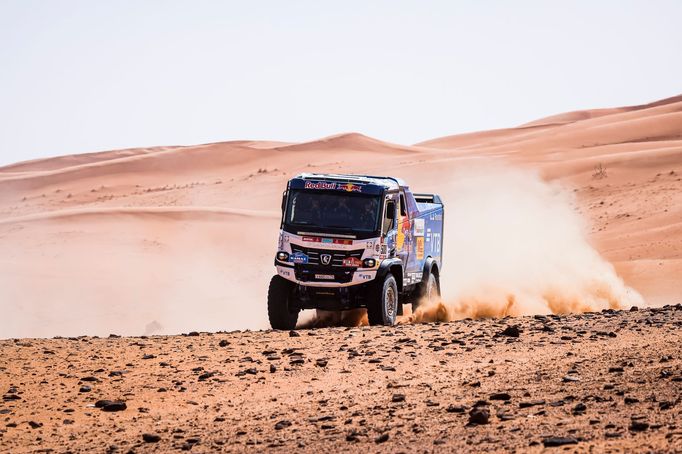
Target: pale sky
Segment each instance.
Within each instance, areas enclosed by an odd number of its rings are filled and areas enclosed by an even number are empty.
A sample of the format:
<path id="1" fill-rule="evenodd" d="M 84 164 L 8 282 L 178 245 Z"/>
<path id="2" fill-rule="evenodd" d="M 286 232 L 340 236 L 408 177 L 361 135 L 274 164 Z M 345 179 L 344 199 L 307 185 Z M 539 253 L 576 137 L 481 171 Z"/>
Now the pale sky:
<path id="1" fill-rule="evenodd" d="M 142 146 L 192 144 L 239 139 L 304 141 L 342 132 L 356 131 L 387 141 L 408 144 L 455 133 L 519 125 L 540 117 L 571 110 L 643 103 L 682 93 L 682 1 L 334 1 L 94 1 L 0 0 L 0 165 L 47 156 Z"/>

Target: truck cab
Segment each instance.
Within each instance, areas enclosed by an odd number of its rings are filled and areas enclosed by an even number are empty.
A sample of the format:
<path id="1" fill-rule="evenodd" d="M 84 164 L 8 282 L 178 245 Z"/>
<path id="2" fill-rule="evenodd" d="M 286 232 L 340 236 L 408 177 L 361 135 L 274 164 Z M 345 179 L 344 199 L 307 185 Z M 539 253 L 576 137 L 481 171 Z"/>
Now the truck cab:
<path id="1" fill-rule="evenodd" d="M 416 306 L 424 299 L 432 299 L 440 295 L 440 274 L 442 267 L 442 241 L 444 206 L 437 194 L 414 194 L 402 180 L 390 177 L 325 174 L 301 174 L 290 180 L 282 197 L 282 214 L 278 244 L 274 262 L 277 273 L 271 280 L 268 293 L 268 312 L 271 325 L 274 329 L 293 329 L 303 308 L 339 311 L 366 307 L 370 325 L 394 325 L 405 304 Z"/>

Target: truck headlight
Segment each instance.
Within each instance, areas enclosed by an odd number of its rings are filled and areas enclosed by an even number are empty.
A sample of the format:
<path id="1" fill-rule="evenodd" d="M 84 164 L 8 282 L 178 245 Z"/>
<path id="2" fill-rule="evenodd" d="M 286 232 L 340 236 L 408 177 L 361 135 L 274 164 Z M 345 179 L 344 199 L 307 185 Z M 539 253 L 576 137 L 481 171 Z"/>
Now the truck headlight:
<path id="1" fill-rule="evenodd" d="M 283 251 L 279 251 L 276 255 L 277 260 L 282 261 L 287 261 L 289 257 L 289 255 L 288 253 Z"/>
<path id="2" fill-rule="evenodd" d="M 368 258 L 363 260 L 363 267 L 367 268 L 371 268 L 375 267 L 376 263 L 376 260 L 373 258 Z"/>

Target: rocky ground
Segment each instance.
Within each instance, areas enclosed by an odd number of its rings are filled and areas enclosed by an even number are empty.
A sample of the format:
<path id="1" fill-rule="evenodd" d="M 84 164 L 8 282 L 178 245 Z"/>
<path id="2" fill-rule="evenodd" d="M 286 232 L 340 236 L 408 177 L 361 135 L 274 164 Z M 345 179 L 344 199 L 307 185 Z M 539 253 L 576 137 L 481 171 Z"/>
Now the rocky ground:
<path id="1" fill-rule="evenodd" d="M 190 333 L 182 336 L 30 339 L 0 341 L 0 450 L 4 452 L 131 452 L 302 451 L 439 452 L 466 451 L 593 451 L 682 452 L 682 305 L 659 308 L 570 315 L 458 321 L 439 324 L 403 325 L 392 328 L 331 328 L 285 332 Z"/>

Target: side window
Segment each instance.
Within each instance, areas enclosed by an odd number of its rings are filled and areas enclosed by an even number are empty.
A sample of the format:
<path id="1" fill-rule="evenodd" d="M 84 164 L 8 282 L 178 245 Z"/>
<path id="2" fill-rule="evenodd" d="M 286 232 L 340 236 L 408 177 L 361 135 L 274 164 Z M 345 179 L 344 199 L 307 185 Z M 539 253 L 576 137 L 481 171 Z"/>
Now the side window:
<path id="1" fill-rule="evenodd" d="M 386 208 L 384 216 L 382 233 L 386 234 L 394 228 L 395 228 L 395 215 L 396 209 L 395 202 L 389 199 L 386 203 Z"/>
<path id="2" fill-rule="evenodd" d="M 405 201 L 405 197 L 403 193 L 401 193 L 400 196 L 400 212 L 401 216 L 407 216 L 407 209 Z"/>

